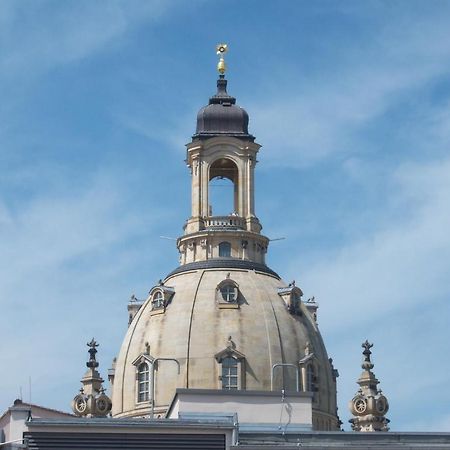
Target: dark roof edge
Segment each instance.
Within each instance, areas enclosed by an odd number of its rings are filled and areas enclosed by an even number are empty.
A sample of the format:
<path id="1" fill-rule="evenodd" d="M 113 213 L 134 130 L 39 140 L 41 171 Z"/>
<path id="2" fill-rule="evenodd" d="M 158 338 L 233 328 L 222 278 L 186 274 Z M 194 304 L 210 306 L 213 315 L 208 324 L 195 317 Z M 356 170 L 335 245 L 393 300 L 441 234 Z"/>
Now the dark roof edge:
<path id="1" fill-rule="evenodd" d="M 51 428 L 55 427 L 74 428 L 82 427 L 97 428 L 112 428 L 116 430 L 123 428 L 134 428 L 151 432 L 150 429 L 154 428 L 171 429 L 189 428 L 200 429 L 217 429 L 219 428 L 232 429 L 233 425 L 227 420 L 213 417 L 211 420 L 182 419 L 172 419 L 168 420 L 164 419 L 132 418 L 87 418 L 76 417 L 65 419 L 36 419 L 26 422 L 29 431 L 33 432 L 35 428 Z"/>
<path id="2" fill-rule="evenodd" d="M 195 395 L 199 396 L 204 395 L 213 395 L 226 397 L 235 396 L 244 398 L 247 397 L 255 397 L 262 396 L 280 398 L 281 394 L 280 391 L 252 390 L 237 390 L 211 389 L 183 388 L 177 388 L 175 396 L 180 394 Z M 308 398 L 313 398 L 313 392 L 294 391 L 285 391 L 285 397 Z"/>
<path id="3" fill-rule="evenodd" d="M 242 139 L 247 139 L 252 142 L 254 142 L 255 138 L 256 137 L 248 133 L 231 132 L 227 131 L 222 132 L 218 131 L 206 132 L 203 131 L 192 135 L 192 140 L 198 139 L 202 140 L 220 136 L 228 136 L 237 138 Z"/>
<path id="4" fill-rule="evenodd" d="M 252 261 L 229 258 L 216 258 L 203 261 L 199 261 L 185 264 L 180 266 L 171 272 L 165 277 L 166 279 L 172 276 L 188 271 L 206 269 L 242 269 L 253 270 L 271 275 L 279 279 L 281 279 L 279 275 L 264 264 L 258 263 Z"/>

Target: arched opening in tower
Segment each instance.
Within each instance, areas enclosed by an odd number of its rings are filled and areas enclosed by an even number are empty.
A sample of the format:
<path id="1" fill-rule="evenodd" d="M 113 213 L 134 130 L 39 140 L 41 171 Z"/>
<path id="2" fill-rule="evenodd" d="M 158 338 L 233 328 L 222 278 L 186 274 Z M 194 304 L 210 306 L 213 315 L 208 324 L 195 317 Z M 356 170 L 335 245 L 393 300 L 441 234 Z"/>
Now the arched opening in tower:
<path id="1" fill-rule="evenodd" d="M 227 158 L 220 158 L 211 165 L 209 175 L 208 197 L 209 209 L 209 216 L 220 216 L 239 215 L 238 200 L 238 169 L 235 163 L 231 160 Z"/>

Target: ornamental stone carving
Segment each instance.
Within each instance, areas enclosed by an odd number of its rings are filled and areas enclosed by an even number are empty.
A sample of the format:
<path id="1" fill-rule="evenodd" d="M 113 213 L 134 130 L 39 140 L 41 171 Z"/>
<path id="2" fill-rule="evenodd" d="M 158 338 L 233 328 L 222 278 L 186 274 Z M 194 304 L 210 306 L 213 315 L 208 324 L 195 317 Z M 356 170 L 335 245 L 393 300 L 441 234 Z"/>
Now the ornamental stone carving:
<path id="1" fill-rule="evenodd" d="M 354 418 L 350 419 L 353 431 L 371 432 L 376 431 L 389 431 L 388 423 L 391 422 L 385 416 L 389 408 L 388 400 L 377 387 L 379 381 L 371 370 L 374 366 L 370 358 L 371 353 L 370 349 L 374 346 L 366 340 L 362 345 L 364 358 L 362 365 L 363 371 L 357 382 L 360 387 L 357 393 L 349 403 L 349 408 Z"/>
<path id="2" fill-rule="evenodd" d="M 94 417 L 105 417 L 110 413 L 112 406 L 111 400 L 105 393 L 102 383 L 104 381 L 97 370 L 99 364 L 96 360 L 96 356 L 98 344 L 93 338 L 87 345 L 89 348 L 88 352 L 90 356 L 89 360 L 86 364 L 88 369 L 81 382 L 84 386 L 80 389 L 80 393 L 75 396 L 72 402 L 72 409 L 77 416 Z"/>

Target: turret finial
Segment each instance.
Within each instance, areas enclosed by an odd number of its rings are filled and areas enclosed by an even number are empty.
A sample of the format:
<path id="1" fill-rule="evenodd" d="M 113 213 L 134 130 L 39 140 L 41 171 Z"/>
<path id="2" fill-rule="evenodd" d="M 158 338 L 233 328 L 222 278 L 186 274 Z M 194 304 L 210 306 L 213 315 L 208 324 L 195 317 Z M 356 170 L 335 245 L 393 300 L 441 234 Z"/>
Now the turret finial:
<path id="1" fill-rule="evenodd" d="M 364 360 L 362 364 L 362 368 L 366 370 L 371 370 L 374 366 L 370 358 L 371 353 L 372 353 L 370 349 L 373 347 L 373 344 L 369 343 L 367 339 L 363 344 L 362 342 L 362 346 L 365 350 L 362 352 L 364 356 Z"/>
<path id="2" fill-rule="evenodd" d="M 223 78 L 226 70 L 226 66 L 224 58 L 224 54 L 228 51 L 228 47 L 227 44 L 221 43 L 216 46 L 216 51 L 217 55 L 220 55 L 219 61 L 217 65 L 217 69 L 220 74 L 220 77 Z"/>
<path id="3" fill-rule="evenodd" d="M 90 356 L 89 361 L 85 364 L 90 368 L 94 368 L 98 367 L 98 363 L 96 360 L 96 356 L 95 356 L 97 352 L 96 347 L 98 347 L 98 343 L 92 337 L 92 339 L 87 345 L 89 348 L 88 353 L 89 351 Z"/>

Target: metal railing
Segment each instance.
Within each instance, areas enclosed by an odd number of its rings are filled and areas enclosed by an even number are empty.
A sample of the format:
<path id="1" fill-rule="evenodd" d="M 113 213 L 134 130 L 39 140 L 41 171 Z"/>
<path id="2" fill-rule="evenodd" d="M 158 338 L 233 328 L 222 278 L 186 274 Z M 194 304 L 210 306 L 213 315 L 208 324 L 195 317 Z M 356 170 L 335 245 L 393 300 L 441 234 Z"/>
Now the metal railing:
<path id="1" fill-rule="evenodd" d="M 296 377 L 296 392 L 300 391 L 299 380 L 299 368 L 297 365 L 288 363 L 277 363 L 272 365 L 271 380 L 271 389 L 273 392 L 274 388 L 273 384 L 274 378 L 274 372 L 277 367 L 286 367 L 293 368 L 295 369 Z M 285 390 L 285 386 L 283 386 L 282 390 L 284 391 Z"/>
<path id="2" fill-rule="evenodd" d="M 178 376 L 180 373 L 180 364 L 178 360 L 174 358 L 157 358 L 153 361 L 151 369 L 152 372 L 150 380 L 150 391 L 152 396 L 150 400 L 150 419 L 154 419 L 155 397 L 155 381 L 154 383 L 155 372 L 157 369 L 159 360 L 160 361 L 171 361 L 176 363 L 178 371 Z"/>

